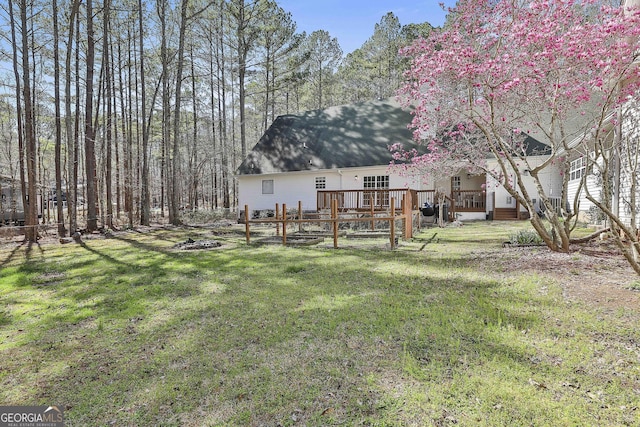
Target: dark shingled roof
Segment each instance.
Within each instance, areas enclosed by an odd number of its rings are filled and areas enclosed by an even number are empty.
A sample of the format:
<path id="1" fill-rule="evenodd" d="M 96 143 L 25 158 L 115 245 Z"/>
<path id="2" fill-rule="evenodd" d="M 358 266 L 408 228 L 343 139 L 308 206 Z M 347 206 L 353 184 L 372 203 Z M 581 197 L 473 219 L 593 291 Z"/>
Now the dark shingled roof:
<path id="1" fill-rule="evenodd" d="M 544 143 L 537 140 L 530 135 L 526 135 L 524 143 L 526 150 L 526 156 L 532 156 L 551 155 L 552 151 L 550 146 Z"/>
<path id="2" fill-rule="evenodd" d="M 392 144 L 401 143 L 406 151 L 416 147 L 419 153 L 426 153 L 426 145 L 419 145 L 414 142 L 412 132 L 408 127 L 412 119 L 411 112 L 402 109 L 397 102 L 388 99 L 383 100 L 331 107 L 326 109 L 309 111 L 296 115 L 286 115 L 278 117 L 243 161 L 237 171 L 239 175 L 263 174 L 313 170 L 388 165 L 393 158 L 389 148 Z M 546 155 L 551 153 L 550 147 L 527 134 L 526 141 L 527 155 Z"/>
<path id="3" fill-rule="evenodd" d="M 410 112 L 404 110 L 393 100 L 384 100 L 332 107 L 322 110 L 309 111 L 296 115 L 279 116 L 262 137 L 238 169 L 239 175 L 276 173 L 283 172 L 385 165 L 389 164 L 393 157 L 388 146 L 397 143 L 402 143 L 405 149 L 417 148 L 424 152 L 424 147 L 420 147 L 413 141 L 412 132 L 408 127 L 412 119 Z"/>

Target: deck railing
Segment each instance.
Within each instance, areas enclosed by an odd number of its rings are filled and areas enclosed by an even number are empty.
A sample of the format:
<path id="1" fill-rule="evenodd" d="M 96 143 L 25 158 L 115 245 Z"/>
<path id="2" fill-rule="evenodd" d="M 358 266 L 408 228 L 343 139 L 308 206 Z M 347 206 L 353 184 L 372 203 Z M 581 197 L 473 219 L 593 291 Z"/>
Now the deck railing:
<path id="1" fill-rule="evenodd" d="M 416 190 L 400 189 L 366 189 L 362 190 L 317 190 L 317 211 L 331 209 L 331 200 L 337 200 L 338 208 L 341 212 L 351 210 L 357 211 L 385 210 L 389 209 L 391 199 L 395 199 L 396 208 L 401 208 L 401 204 L 404 196 L 408 191 L 412 192 Z"/>
<path id="2" fill-rule="evenodd" d="M 451 198 L 455 205 L 455 212 L 486 212 L 486 195 L 483 191 L 473 190 L 453 190 Z"/>
<path id="3" fill-rule="evenodd" d="M 415 203 L 414 210 L 424 206 L 427 201 L 431 205 L 435 205 L 436 201 L 435 190 L 415 190 L 415 195 L 414 199 Z"/>
<path id="4" fill-rule="evenodd" d="M 388 189 L 387 189 L 370 190 L 317 190 L 317 211 L 330 209 L 332 200 L 337 200 L 339 211 L 355 211 L 386 210 L 390 208 L 389 204 L 392 198 L 396 200 L 396 208 L 400 208 L 402 200 L 407 192 L 411 192 L 412 209 L 416 210 L 424 206 L 426 201 L 431 205 L 437 204 L 435 190 Z M 461 212 L 486 212 L 486 194 L 480 190 L 455 190 L 445 197 L 450 213 Z"/>

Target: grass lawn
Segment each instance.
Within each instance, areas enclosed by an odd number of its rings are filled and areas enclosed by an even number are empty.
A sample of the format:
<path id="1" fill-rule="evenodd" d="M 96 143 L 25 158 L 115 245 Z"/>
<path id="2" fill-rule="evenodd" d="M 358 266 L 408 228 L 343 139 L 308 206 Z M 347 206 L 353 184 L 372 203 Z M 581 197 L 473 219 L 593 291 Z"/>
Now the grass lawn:
<path id="1" fill-rule="evenodd" d="M 66 426 L 214 426 L 374 425 L 379 426 L 640 426 L 640 333 L 637 311 L 605 310 L 563 300 L 561 284 L 540 274 L 508 274 L 490 269 L 497 248 L 520 223 L 481 222 L 454 228 L 424 230 L 414 242 L 401 242 L 397 251 L 384 250 L 384 242 L 366 241 L 335 250 L 329 244 L 299 248 L 245 244 L 241 232 L 214 236 L 208 228 L 163 229 L 146 233 L 130 232 L 77 244 L 5 245 L 0 248 L 0 405 L 59 405 L 65 408 Z M 220 240 L 222 248 L 202 251 L 176 251 L 171 246 L 188 238 Z M 472 267 L 467 254 L 493 249 L 482 271 Z M 438 237 L 419 250 L 436 231 Z"/>

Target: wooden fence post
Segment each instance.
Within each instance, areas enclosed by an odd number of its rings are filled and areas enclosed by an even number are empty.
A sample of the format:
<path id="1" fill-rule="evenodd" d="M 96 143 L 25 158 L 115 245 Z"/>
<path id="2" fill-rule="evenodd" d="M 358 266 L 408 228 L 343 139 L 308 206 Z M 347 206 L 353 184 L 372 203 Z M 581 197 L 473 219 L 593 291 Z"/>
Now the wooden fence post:
<path id="1" fill-rule="evenodd" d="M 374 207 L 374 203 L 375 193 L 372 193 L 370 200 L 370 214 L 373 219 L 375 215 Z M 375 220 L 372 219 L 371 222 L 371 230 L 374 231 L 375 231 Z"/>
<path id="2" fill-rule="evenodd" d="M 280 234 L 280 226 L 278 221 L 280 218 L 279 208 L 279 204 L 277 203 L 276 202 L 275 211 L 276 229 L 276 236 L 279 236 Z"/>
<path id="3" fill-rule="evenodd" d="M 287 215 L 286 204 L 282 204 L 282 235 L 283 245 L 287 246 L 286 245 L 286 239 L 287 225 L 286 223 L 287 219 Z"/>
<path id="4" fill-rule="evenodd" d="M 413 237 L 413 216 L 411 193 L 407 191 L 403 197 L 402 204 L 402 211 L 404 218 L 404 229 L 403 238 L 406 239 Z"/>
<path id="5" fill-rule="evenodd" d="M 301 222 L 303 218 L 302 203 L 301 201 L 298 201 L 298 219 L 301 221 L 297 224 L 299 225 L 298 230 L 300 232 L 302 232 L 303 228 L 302 226 L 302 222 Z"/>
<path id="6" fill-rule="evenodd" d="M 334 249 L 338 249 L 338 223 L 337 216 L 338 208 L 338 204 L 337 200 L 332 200 L 331 213 L 332 223 L 333 235 L 334 245 Z"/>
<path id="7" fill-rule="evenodd" d="M 245 226 L 246 242 L 248 244 L 250 244 L 250 232 L 249 213 L 249 209 L 248 205 L 244 205 L 244 210 Z"/>
<path id="8" fill-rule="evenodd" d="M 392 250 L 395 249 L 395 198 L 391 198 L 391 210 L 390 231 L 390 246 Z"/>

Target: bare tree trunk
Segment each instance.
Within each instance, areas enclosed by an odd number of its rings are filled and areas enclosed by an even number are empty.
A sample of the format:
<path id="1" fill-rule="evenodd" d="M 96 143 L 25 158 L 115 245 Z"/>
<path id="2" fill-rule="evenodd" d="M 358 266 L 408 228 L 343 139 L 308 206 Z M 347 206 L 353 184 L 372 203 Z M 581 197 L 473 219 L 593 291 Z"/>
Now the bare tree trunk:
<path id="1" fill-rule="evenodd" d="M 25 210 L 27 205 L 27 197 L 25 173 L 24 127 L 21 98 L 22 94 L 20 72 L 19 70 L 16 33 L 15 28 L 16 28 L 13 9 L 13 0 L 9 0 L 9 7 L 10 23 L 11 29 L 12 51 L 13 55 L 12 62 L 14 72 L 16 87 L 16 103 L 18 143 L 19 155 L 19 171 L 20 175 L 21 191 L 23 210 Z"/>
<path id="2" fill-rule="evenodd" d="M 93 17 L 92 0 L 86 0 L 87 26 L 87 44 L 86 67 L 86 77 L 85 81 L 86 89 L 85 114 L 85 158 L 87 218 L 87 231 L 90 232 L 97 230 L 98 201 L 97 196 L 97 173 L 95 151 L 95 130 L 93 126 L 93 87 L 95 52 L 95 45 L 93 25 Z"/>
<path id="3" fill-rule="evenodd" d="M 198 196 L 199 180 L 200 166 L 198 162 L 198 126 L 197 93 L 195 67 L 195 60 L 193 52 L 193 44 L 191 47 L 191 63 L 192 85 L 193 120 L 193 133 L 192 156 L 192 166 L 190 172 L 192 174 L 191 197 L 192 199 L 190 203 L 193 210 L 198 211 Z"/>
<path id="4" fill-rule="evenodd" d="M 118 46 L 118 64 L 120 64 L 118 71 L 119 88 L 120 96 L 120 108 L 122 112 L 121 128 L 123 159 L 124 189 L 124 211 L 127 212 L 128 224 L 129 228 L 133 226 L 132 205 L 132 185 L 130 159 L 131 144 L 128 137 L 127 128 L 129 124 L 126 118 L 125 111 L 125 90 L 123 78 L 121 43 L 119 41 Z"/>
<path id="5" fill-rule="evenodd" d="M 36 38 L 34 24 L 34 19 L 38 15 L 34 10 L 34 2 L 29 0 L 29 14 L 32 18 L 30 21 L 30 28 L 28 28 L 28 34 L 30 34 L 31 56 L 30 73 L 32 77 L 31 92 L 32 96 L 31 107 L 31 118 L 33 125 L 34 157 L 35 173 L 35 177 L 34 181 L 36 202 L 34 207 L 35 211 L 35 224 L 39 224 L 39 213 L 42 214 L 43 225 L 50 217 L 50 211 L 48 202 L 47 205 L 47 214 L 45 218 L 43 209 L 45 204 L 42 195 L 38 196 L 38 183 L 47 183 L 47 193 L 51 185 L 45 178 L 46 172 L 41 158 L 40 145 L 38 136 L 39 110 L 40 105 L 37 100 L 38 76 L 39 75 L 38 66 L 42 67 L 42 59 L 38 62 L 36 52 L 40 49 L 36 44 Z"/>
<path id="6" fill-rule="evenodd" d="M 112 110 L 111 75 L 111 66 L 109 62 L 110 12 L 110 0 L 104 0 L 103 17 L 103 61 L 105 89 L 106 123 L 106 135 L 105 139 L 106 149 L 106 175 L 105 179 L 106 193 L 106 227 L 110 229 L 114 229 L 113 222 L 112 177 Z"/>
<path id="7" fill-rule="evenodd" d="M 31 242 L 36 242 L 38 238 L 37 226 L 38 222 L 37 209 L 38 205 L 36 187 L 36 181 L 37 163 L 36 165 L 37 150 L 35 137 L 34 120 L 34 115 L 32 101 L 32 93 L 30 79 L 29 45 L 28 38 L 27 5 L 25 0 L 20 0 L 20 7 L 22 50 L 22 65 L 24 116 L 24 129 L 27 181 L 27 203 L 24 207 L 25 213 L 25 238 Z"/>
<path id="8" fill-rule="evenodd" d="M 262 127 L 262 133 L 266 132 L 268 127 L 269 107 L 271 92 L 271 51 L 270 46 L 267 46 L 266 52 L 265 65 L 265 90 L 264 113 Z"/>
<path id="9" fill-rule="evenodd" d="M 221 12 L 220 17 L 220 30 L 219 39 L 220 53 L 218 57 L 218 67 L 220 71 L 219 94 L 219 123 L 220 143 L 221 155 L 222 159 L 221 164 L 223 208 L 230 208 L 229 169 L 229 157 L 228 152 L 229 148 L 227 130 L 226 101 L 226 83 L 225 62 L 224 57 L 225 53 L 223 36 L 224 30 L 224 16 Z"/>
<path id="10" fill-rule="evenodd" d="M 135 163 L 136 175 L 136 179 L 134 189 L 136 189 L 135 196 L 135 208 L 136 206 L 135 215 L 136 217 L 140 218 L 141 214 L 141 193 L 139 190 L 141 187 L 141 139 L 139 122 L 143 121 L 140 115 L 139 88 L 138 87 L 138 59 L 136 54 L 137 48 L 137 40 L 132 34 L 130 38 L 132 42 L 132 49 L 129 50 L 129 63 L 133 65 L 133 84 L 132 86 L 134 90 L 135 110 L 133 113 L 135 113 L 134 119 L 135 127 L 133 125 L 131 130 L 135 130 L 135 137 L 136 159 Z"/>
<path id="11" fill-rule="evenodd" d="M 100 223 L 104 226 L 106 222 L 105 214 L 106 210 L 103 205 L 104 203 L 105 165 L 104 159 L 106 151 L 105 146 L 105 140 L 104 135 L 100 141 L 100 148 L 94 157 L 96 158 L 96 185 L 97 213 L 100 217 Z M 98 140 L 96 137 L 100 124 L 100 118 L 101 120 L 100 111 L 104 87 L 104 62 L 101 62 L 99 76 L 97 80 L 98 94 L 97 92 L 94 108 L 95 112 L 93 120 L 93 129 L 94 141 Z"/>
<path id="12" fill-rule="evenodd" d="M 144 53 L 144 40 L 143 13 L 142 0 L 138 0 L 139 35 L 140 57 L 140 73 L 142 120 L 142 169 L 141 192 L 141 212 L 140 221 L 141 225 L 149 226 L 150 218 L 150 201 L 149 178 L 149 155 L 148 151 L 149 133 L 149 128 L 146 124 L 146 99 Z"/>
<path id="13" fill-rule="evenodd" d="M 218 87 L 220 83 L 219 70 L 214 69 L 214 44 L 217 40 L 213 34 L 212 28 L 210 25 L 208 34 L 209 36 L 208 43 L 210 48 L 209 69 L 209 81 L 211 112 L 210 121 L 211 119 L 211 134 L 212 146 L 212 157 L 210 163 L 210 169 L 211 189 L 210 202 L 211 208 L 218 208 L 217 183 L 217 159 L 218 157 L 216 139 L 215 95 L 214 86 L 214 75 L 218 77 Z"/>
<path id="14" fill-rule="evenodd" d="M 239 84 L 239 98 L 240 128 L 241 156 L 243 159 L 246 158 L 247 153 L 246 132 L 246 113 L 245 109 L 246 97 L 245 85 L 246 63 L 246 55 L 241 61 L 238 72 Z"/>
<path id="15" fill-rule="evenodd" d="M 64 223 L 64 213 L 62 199 L 62 176 L 61 153 L 62 132 L 60 99 L 60 75 L 59 52 L 58 8 L 57 0 L 52 0 L 53 35 L 54 41 L 54 82 L 55 116 L 55 171 L 57 227 L 59 237 L 66 237 L 66 231 Z"/>
<path id="16" fill-rule="evenodd" d="M 134 122 L 133 117 L 133 89 L 132 66 L 132 60 L 131 56 L 132 48 L 132 38 L 129 30 L 127 30 L 128 49 L 127 52 L 128 57 L 127 60 L 127 107 L 127 152 L 128 174 L 129 183 L 127 199 L 128 197 L 128 225 L 132 228 L 134 224 L 134 214 L 135 210 L 134 195 L 134 171 L 135 167 L 133 159 L 134 147 L 133 126 Z"/>
<path id="17" fill-rule="evenodd" d="M 174 126 L 173 130 L 172 153 L 171 198 L 169 212 L 170 222 L 174 225 L 179 225 L 181 222 L 179 218 L 180 190 L 179 182 L 180 178 L 180 166 L 179 162 L 180 158 L 179 146 L 180 134 L 181 106 L 181 97 L 182 79 L 184 64 L 184 51 L 187 16 L 188 0 L 182 0 L 181 13 L 181 20 L 179 34 L 179 44 L 177 54 L 176 81 L 175 94 Z"/>
<path id="18" fill-rule="evenodd" d="M 161 176 L 161 216 L 164 217 L 164 210 L 165 202 L 170 206 L 169 194 L 171 193 L 170 182 L 167 178 L 167 148 L 170 143 L 171 134 L 170 129 L 170 106 L 169 83 L 169 57 L 167 44 L 166 23 L 166 11 L 168 7 L 167 0 L 157 0 L 157 13 L 160 19 L 161 27 L 161 52 L 162 78 L 162 105 L 163 117 L 162 121 Z M 173 221 L 171 208 L 169 206 L 169 220 Z"/>
<path id="19" fill-rule="evenodd" d="M 70 221 L 71 227 L 69 232 L 75 232 L 77 228 L 78 185 L 78 180 L 80 164 L 80 158 L 79 154 L 80 146 L 80 97 L 81 93 L 80 86 L 80 18 L 75 21 L 76 28 L 75 71 L 75 107 L 74 120 L 73 139 L 74 143 L 73 148 L 73 158 L 72 189 L 72 208 L 73 212 Z M 81 0 L 77 0 L 77 5 L 78 9 Z M 84 194 L 85 185 L 82 192 Z"/>
<path id="20" fill-rule="evenodd" d="M 116 202 L 116 218 L 120 220 L 121 207 L 122 209 L 121 200 L 121 182 L 120 175 L 121 177 L 120 164 L 120 154 L 118 124 L 118 116 L 117 113 L 113 115 L 113 128 L 115 157 L 115 165 L 116 169 L 115 174 Z M 109 59 L 111 67 L 111 83 L 112 103 L 112 111 L 117 111 L 116 80 L 116 73 L 113 43 L 109 43 Z"/>

